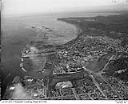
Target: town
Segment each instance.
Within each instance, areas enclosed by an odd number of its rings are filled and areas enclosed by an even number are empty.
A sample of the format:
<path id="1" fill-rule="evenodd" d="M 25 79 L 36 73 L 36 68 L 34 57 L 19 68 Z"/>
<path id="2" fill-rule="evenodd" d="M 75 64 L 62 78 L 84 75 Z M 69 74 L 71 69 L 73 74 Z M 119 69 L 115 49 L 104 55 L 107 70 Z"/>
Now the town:
<path id="1" fill-rule="evenodd" d="M 117 25 L 121 27 L 117 27 L 110 22 L 112 18 L 117 18 L 117 22 L 119 17 L 123 19 L 122 15 L 118 16 L 100 17 L 86 18 L 82 17 L 60 18 L 58 20 L 73 24 L 79 28 L 79 32 L 78 36 L 74 39 L 62 45 L 41 44 L 44 42 L 33 41 L 31 45 L 25 49 L 22 53 L 22 64 L 21 66 L 25 73 L 26 73 L 26 77 L 22 81 L 27 92 L 32 98 L 30 99 L 44 99 L 73 100 L 77 99 L 78 100 L 106 100 L 104 99 L 113 100 L 123 100 L 128 99 L 128 83 L 127 79 L 128 73 L 128 36 L 127 38 L 128 32 L 126 28 L 128 24 L 126 22 L 126 26 L 122 26 L 124 21 L 119 20 L 119 25 Z M 123 28 L 122 30 L 121 25 Z M 9 98 L 12 99 L 14 98 Z M 113 29 L 112 26 L 113 25 Z"/>

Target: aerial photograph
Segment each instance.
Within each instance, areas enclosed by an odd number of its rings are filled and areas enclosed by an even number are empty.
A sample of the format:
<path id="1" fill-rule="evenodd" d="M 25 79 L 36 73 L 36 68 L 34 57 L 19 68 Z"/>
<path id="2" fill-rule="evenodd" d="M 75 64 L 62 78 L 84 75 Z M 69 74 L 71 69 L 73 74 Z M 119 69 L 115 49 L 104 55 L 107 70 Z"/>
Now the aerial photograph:
<path id="1" fill-rule="evenodd" d="M 1 33 L 0 54 L 1 58 L 0 69 L 0 100 L 69 100 L 128 100 L 128 0 L 1 0 Z"/>

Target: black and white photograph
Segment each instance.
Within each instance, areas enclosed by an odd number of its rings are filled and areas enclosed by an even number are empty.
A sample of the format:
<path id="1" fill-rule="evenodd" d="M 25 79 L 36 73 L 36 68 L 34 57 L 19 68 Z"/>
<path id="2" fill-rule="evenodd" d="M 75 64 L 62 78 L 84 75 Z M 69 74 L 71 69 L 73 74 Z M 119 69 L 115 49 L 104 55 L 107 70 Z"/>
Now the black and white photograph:
<path id="1" fill-rule="evenodd" d="M 125 101 L 128 100 L 128 0 L 0 0 L 1 14 L 0 18 L 1 20 L 0 53 L 1 60 L 0 65 L 0 100 L 55 100 L 68 101 L 72 100 L 89 101 L 112 101 L 121 100 Z"/>

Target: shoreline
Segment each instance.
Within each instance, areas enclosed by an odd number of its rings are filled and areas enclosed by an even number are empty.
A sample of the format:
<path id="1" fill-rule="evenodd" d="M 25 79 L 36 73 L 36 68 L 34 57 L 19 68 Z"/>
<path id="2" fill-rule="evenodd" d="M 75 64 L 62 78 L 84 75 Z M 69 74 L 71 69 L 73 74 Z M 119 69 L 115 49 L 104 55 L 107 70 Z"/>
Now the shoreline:
<path id="1" fill-rule="evenodd" d="M 63 47 L 63 45 L 68 44 L 70 42 L 71 42 L 79 37 L 79 35 L 82 31 L 78 25 L 77 27 L 77 25 L 66 22 L 67 23 L 74 26 L 76 29 L 76 37 L 73 39 L 65 43 L 61 44 L 62 45 L 57 44 L 53 47 L 55 47 L 59 45 L 59 46 Z M 21 59 L 20 68 L 25 72 L 27 72 L 25 68 L 23 66 L 23 62 L 24 60 L 22 55 L 25 54 L 21 52 Z M 27 46 L 31 47 L 30 43 L 31 45 L 31 39 L 29 43 L 25 45 L 25 49 L 26 47 Z M 32 38 L 33 41 L 33 38 L 38 37 L 37 34 L 36 36 Z M 64 22 L 66 21 L 62 21 L 60 22 Z M 59 21 L 58 18 L 57 21 Z M 45 28 L 47 28 L 46 26 Z M 48 44 L 47 42 L 46 44 Z M 33 27 L 32 26 L 32 28 L 33 28 Z M 35 26 L 35 28 L 36 28 L 36 27 Z M 50 29 L 50 28 L 49 27 L 49 29 Z M 48 38 L 47 37 L 47 39 L 48 39 Z M 37 40 L 37 42 L 38 42 L 38 41 Z M 35 43 L 36 43 L 36 42 L 35 41 Z M 24 51 L 24 48 L 23 49 Z M 28 55 L 28 57 L 29 57 L 29 56 Z"/>
<path id="2" fill-rule="evenodd" d="M 62 43 L 62 47 L 66 45 L 70 44 L 76 40 L 77 40 L 80 35 L 81 33 L 82 35 L 82 30 L 79 25 L 78 25 L 74 23 L 68 22 L 65 20 L 63 20 L 63 18 L 57 18 L 58 21 L 64 22 L 72 25 L 75 26 L 76 30 L 77 31 L 75 35 L 77 36 L 73 39 L 63 44 Z M 64 19 L 65 19 L 66 18 L 64 18 Z M 68 18 L 67 17 L 67 19 L 68 19 Z"/>
<path id="3" fill-rule="evenodd" d="M 45 49 L 40 52 L 41 53 L 56 52 L 52 54 L 48 54 L 46 62 L 44 69 L 41 73 L 36 73 L 35 71 L 31 71 L 31 73 L 27 74 L 33 78 L 40 79 L 44 79 L 48 80 L 43 82 L 48 83 L 46 86 L 47 86 L 46 90 L 48 93 L 47 97 L 51 96 L 49 94 L 55 89 L 55 85 L 59 82 L 67 81 L 71 81 L 72 85 L 77 85 L 77 87 L 83 88 L 80 90 L 84 90 L 85 85 L 82 85 L 83 81 L 80 86 L 79 80 L 83 79 L 85 80 L 90 78 L 91 80 L 85 82 L 88 83 L 95 86 L 95 88 L 91 90 L 89 91 L 96 90 L 94 89 L 98 87 L 98 91 L 102 92 L 102 95 L 107 96 L 105 97 L 109 99 L 109 95 L 108 97 L 103 91 L 102 87 L 104 87 L 100 82 L 100 81 L 104 83 L 105 82 L 112 79 L 110 78 L 112 77 L 117 78 L 113 76 L 113 73 L 120 73 L 125 71 L 127 70 L 118 71 L 118 67 L 117 70 L 115 67 L 112 71 L 109 65 L 112 65 L 109 63 L 117 62 L 115 61 L 119 59 L 123 56 L 116 54 L 111 54 L 108 52 L 112 50 L 110 49 L 113 48 L 112 53 L 116 53 L 122 49 L 119 39 L 113 39 L 109 37 L 105 36 L 106 35 L 104 31 L 97 31 L 99 30 L 92 28 L 94 29 L 89 30 L 90 27 L 86 27 L 84 26 L 88 25 L 84 23 L 83 28 L 80 29 L 79 24 L 77 24 L 76 25 L 79 32 L 75 38 L 68 42 L 59 46 L 55 48 L 55 46 L 49 46 L 41 44 L 36 44 L 41 46 L 40 50 L 41 49 Z M 114 85 L 113 84 L 110 80 L 105 86 L 109 85 L 110 84 Z M 36 53 L 30 51 L 30 53 L 33 53 L 34 55 L 38 55 L 38 52 Z M 118 92 L 114 89 L 115 90 L 111 89 L 110 92 L 111 92 L 111 90 L 115 93 Z M 79 18 L 75 21 L 74 25 L 76 22 L 80 23 L 77 21 L 81 18 Z M 101 32 L 105 34 L 102 35 L 98 34 Z M 92 30 L 96 34 L 92 35 Z M 79 22 L 83 23 L 83 19 Z M 87 32 L 85 28 L 89 28 Z M 121 60 L 125 60 L 125 58 L 123 59 Z M 115 80 L 119 80 L 118 78 Z M 75 88 L 74 86 L 74 90 L 76 90 Z M 29 50 L 28 52 L 25 53 L 29 53 Z M 101 78 L 100 79 L 100 80 L 97 79 Z M 81 30 L 84 29 L 85 29 L 85 30 Z M 38 69 L 37 72 L 39 71 Z M 109 77 L 104 77 L 107 76 Z"/>

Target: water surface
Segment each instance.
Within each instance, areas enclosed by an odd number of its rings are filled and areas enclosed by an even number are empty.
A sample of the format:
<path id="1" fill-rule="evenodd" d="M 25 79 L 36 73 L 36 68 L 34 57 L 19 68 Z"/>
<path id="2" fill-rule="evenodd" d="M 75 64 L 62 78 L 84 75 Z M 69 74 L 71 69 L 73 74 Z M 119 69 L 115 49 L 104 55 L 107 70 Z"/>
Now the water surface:
<path id="1" fill-rule="evenodd" d="M 57 18 L 66 17 L 83 17 L 81 16 L 87 17 L 91 17 L 95 16 L 102 15 L 104 16 L 114 14 L 112 13 L 86 13 L 82 12 L 80 13 L 76 13 L 51 15 L 43 16 L 45 15 L 35 15 L 18 17 L 4 18 L 2 18 L 2 63 L 4 67 L 4 71 L 7 73 L 9 72 L 15 75 L 18 74 L 20 75 L 20 62 L 21 52 L 22 50 L 25 46 L 27 44 L 37 35 L 37 32 L 33 31 L 31 28 L 31 26 L 44 26 L 54 30 L 54 34 L 50 34 L 49 37 L 50 41 L 54 43 L 61 44 L 65 43 L 77 37 L 77 29 L 76 27 L 72 25 L 61 21 L 57 21 Z"/>

